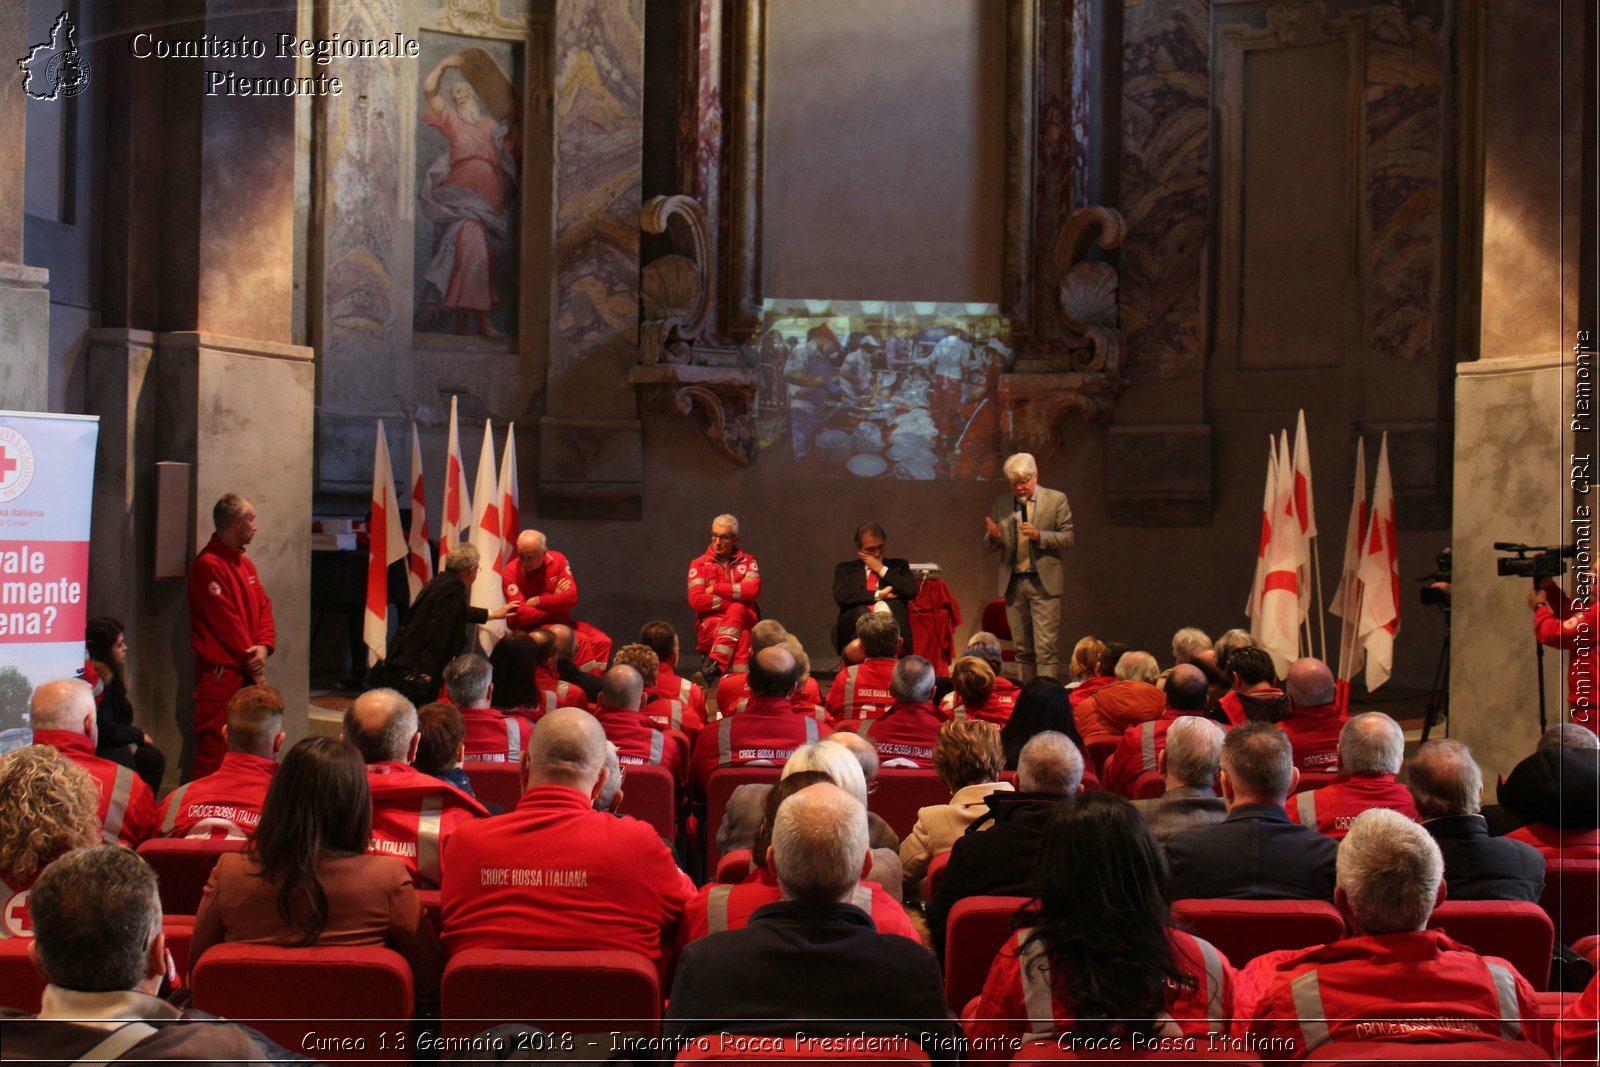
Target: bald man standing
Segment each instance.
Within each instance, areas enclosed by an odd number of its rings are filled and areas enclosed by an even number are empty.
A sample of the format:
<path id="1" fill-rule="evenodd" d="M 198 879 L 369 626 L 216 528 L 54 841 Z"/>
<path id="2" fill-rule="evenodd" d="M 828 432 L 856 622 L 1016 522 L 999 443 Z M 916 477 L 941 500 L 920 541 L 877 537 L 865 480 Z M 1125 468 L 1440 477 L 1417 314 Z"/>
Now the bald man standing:
<path id="1" fill-rule="evenodd" d="M 61 679 L 43 683 L 34 692 L 29 704 L 34 743 L 53 747 L 92 776 L 99 796 L 97 813 L 105 842 L 133 847 L 156 834 L 159 818 L 152 791 L 131 769 L 95 755 L 98 727 L 92 687 L 78 679 Z"/>
<path id="2" fill-rule="evenodd" d="M 609 660 L 613 641 L 604 632 L 585 622 L 572 622 L 578 599 L 578 587 L 568 560 L 562 553 L 548 548 L 546 534 L 532 529 L 520 532 L 515 544 L 516 554 L 501 570 L 503 590 L 507 603 L 520 601 L 520 606 L 507 620 L 508 629 L 518 632 L 529 632 L 556 624 L 573 625 L 578 644 L 576 663 L 585 670 L 597 674 Z"/>
<path id="3" fill-rule="evenodd" d="M 523 798 L 512 812 L 459 830 L 447 845 L 442 902 L 442 940 L 448 955 L 472 948 L 551 950 L 619 949 L 641 953 L 662 966 L 680 916 L 695 889 L 648 823 L 595 810 L 592 803 L 606 784 L 606 736 L 599 722 L 586 711 L 561 707 L 539 722 L 522 763 Z"/>

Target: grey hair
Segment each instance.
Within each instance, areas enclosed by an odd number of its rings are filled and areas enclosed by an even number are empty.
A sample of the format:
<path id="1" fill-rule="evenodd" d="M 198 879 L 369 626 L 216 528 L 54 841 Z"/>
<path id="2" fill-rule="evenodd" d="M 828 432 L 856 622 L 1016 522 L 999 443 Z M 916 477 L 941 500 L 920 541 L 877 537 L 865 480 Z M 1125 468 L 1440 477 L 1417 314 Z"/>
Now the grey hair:
<path id="1" fill-rule="evenodd" d="M 40 968 L 51 985 L 78 992 L 117 992 L 134 990 L 147 976 L 147 953 L 162 928 L 162 914 L 155 873 L 135 852 L 117 845 L 103 844 L 70 851 L 46 867 L 34 884 L 28 901 Z"/>
<path id="2" fill-rule="evenodd" d="M 1360 814 L 1339 846 L 1336 865 L 1336 882 L 1344 894 L 1357 934 L 1380 934 L 1419 931 L 1426 926 L 1436 901 L 1443 874 L 1443 859 L 1438 845 L 1425 829 L 1400 813 L 1376 807 Z"/>
<path id="3" fill-rule="evenodd" d="M 713 529 L 718 526 L 725 526 L 730 527 L 733 534 L 737 536 L 740 532 L 740 527 L 738 519 L 733 515 L 728 513 L 724 513 L 715 517 L 712 521 L 712 525 Z"/>
<path id="4" fill-rule="evenodd" d="M 1160 673 L 1159 665 L 1152 653 L 1141 651 L 1130 651 L 1123 654 L 1119 659 L 1114 670 L 1115 677 L 1121 680 L 1129 680 L 1153 685 Z"/>
<path id="5" fill-rule="evenodd" d="M 443 565 L 443 570 L 451 573 L 462 574 L 480 565 L 480 556 L 477 548 L 469 543 L 462 542 L 451 546 L 446 555 Z"/>
<path id="6" fill-rule="evenodd" d="M 80 679 L 67 678 L 51 680 L 37 687 L 31 695 L 29 712 L 31 727 L 36 730 L 61 730 L 80 731 L 86 718 L 96 713 L 93 687 Z"/>
<path id="7" fill-rule="evenodd" d="M 548 550 L 548 540 L 546 535 L 542 531 L 534 529 L 529 529 L 521 532 L 518 537 L 516 543 L 520 543 L 526 538 L 537 544 L 537 551 L 542 552 Z"/>
<path id="8" fill-rule="evenodd" d="M 231 524 L 242 514 L 250 502 L 240 494 L 235 492 L 229 492 L 222 495 L 214 505 L 212 513 L 214 530 L 221 531 Z"/>
<path id="9" fill-rule="evenodd" d="M 1194 627 L 1182 627 L 1173 634 L 1171 647 L 1175 663 L 1185 663 L 1192 662 L 1195 655 L 1213 648 L 1212 638 L 1201 629 Z"/>
<path id="10" fill-rule="evenodd" d="M 1404 748 L 1404 735 L 1397 722 L 1385 713 L 1369 711 L 1353 717 L 1342 727 L 1338 742 L 1341 773 L 1397 774 L 1402 767 Z"/>
<path id="11" fill-rule="evenodd" d="M 1019 452 L 1008 457 L 1003 464 L 1002 473 L 1008 479 L 1025 479 L 1037 474 L 1038 470 L 1035 458 L 1031 453 Z"/>
<path id="12" fill-rule="evenodd" d="M 842 730 L 831 734 L 823 741 L 845 748 L 853 754 L 860 764 L 864 778 L 869 783 L 879 774 L 881 762 L 876 749 L 867 739 L 852 731 Z"/>
<path id="13" fill-rule="evenodd" d="M 845 746 L 824 740 L 803 745 L 796 749 L 783 766 L 780 779 L 802 771 L 815 771 L 825 774 L 836 785 L 865 806 L 868 796 L 866 776 L 858 757 Z"/>
<path id="14" fill-rule="evenodd" d="M 364 763 L 371 764 L 389 761 L 405 761 L 412 738 L 419 732 L 419 719 L 415 706 L 402 694 L 390 688 L 377 688 L 361 694 L 347 709 L 343 718 L 344 740 L 361 755 Z M 380 701 L 386 715 L 379 729 L 370 733 L 364 730 L 356 712 L 357 705 L 372 704 Z"/>
<path id="15" fill-rule="evenodd" d="M 1216 639 L 1213 646 L 1216 658 L 1216 664 L 1219 670 L 1226 670 L 1226 660 L 1228 655 L 1238 648 L 1254 646 L 1255 640 L 1246 629 L 1234 628 L 1226 631 Z"/>
<path id="16" fill-rule="evenodd" d="M 1567 722 L 1550 727 L 1541 737 L 1536 746 L 1536 751 L 1557 747 L 1568 747 L 1578 749 L 1591 749 L 1600 748 L 1600 738 L 1592 731 L 1578 724 Z"/>
<path id="17" fill-rule="evenodd" d="M 1248 721 L 1228 731 L 1222 746 L 1221 765 L 1233 782 L 1237 791 L 1253 796 L 1276 798 L 1280 803 L 1288 794 L 1294 779 L 1293 748 L 1287 734 L 1275 724 L 1259 721 Z"/>
<path id="18" fill-rule="evenodd" d="M 892 615 L 887 613 L 867 612 L 857 618 L 855 630 L 865 655 L 871 658 L 886 658 L 895 656 L 899 650 L 901 635 L 898 624 Z"/>
<path id="19" fill-rule="evenodd" d="M 927 703 L 932 699 L 936 686 L 936 674 L 931 662 L 921 656 L 911 655 L 903 658 L 897 663 L 892 674 L 889 687 L 891 695 L 898 701 L 909 703 Z"/>
<path id="20" fill-rule="evenodd" d="M 1477 814 L 1480 810 L 1483 781 L 1482 772 L 1466 743 L 1451 739 L 1434 739 L 1420 746 L 1408 766 L 1408 783 L 1419 814 L 1424 820 L 1447 816 Z"/>
<path id="21" fill-rule="evenodd" d="M 492 680 L 492 667 L 488 659 L 478 653 L 469 653 L 454 658 L 447 665 L 443 673 L 443 679 L 452 703 L 459 708 L 471 708 L 480 706 L 486 701 Z"/>
<path id="22" fill-rule="evenodd" d="M 998 636 L 988 631 L 978 631 L 971 636 L 964 651 L 964 655 L 972 655 L 982 659 L 989 664 L 997 676 L 1000 675 L 1003 662 L 1002 648 Z"/>
<path id="23" fill-rule="evenodd" d="M 1175 719 L 1167 729 L 1165 749 L 1167 775 L 1184 785 L 1212 787 L 1217 779 L 1225 735 L 1219 725 L 1201 715 L 1183 715 Z"/>
<path id="24" fill-rule="evenodd" d="M 1082 753 L 1068 736 L 1058 731 L 1042 731 L 1028 740 L 1019 752 L 1017 764 L 1018 786 L 1022 791 L 1044 793 L 1065 798 L 1077 796 L 1084 772 L 1084 759 Z"/>
<path id="25" fill-rule="evenodd" d="M 839 788 L 821 783 L 806 788 L 781 802 L 772 829 L 775 872 L 786 899 L 810 901 L 838 901 L 858 883 L 868 853 L 869 839 L 866 806 Z"/>
<path id="26" fill-rule="evenodd" d="M 593 809 L 609 813 L 622 786 L 623 773 L 616 744 L 608 740 L 606 744 L 604 767 L 607 773 L 606 779 L 593 802 Z"/>

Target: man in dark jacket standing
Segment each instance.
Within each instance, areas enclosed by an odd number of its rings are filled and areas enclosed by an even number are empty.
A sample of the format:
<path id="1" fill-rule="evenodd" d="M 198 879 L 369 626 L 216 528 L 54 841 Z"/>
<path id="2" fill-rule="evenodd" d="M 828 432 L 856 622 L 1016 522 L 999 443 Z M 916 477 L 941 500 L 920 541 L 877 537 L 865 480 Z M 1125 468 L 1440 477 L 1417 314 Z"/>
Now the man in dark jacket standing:
<path id="1" fill-rule="evenodd" d="M 416 704 L 425 704 L 438 695 L 445 665 L 469 648 L 468 626 L 508 617 L 520 607 L 518 600 L 492 611 L 470 605 L 470 591 L 477 576 L 480 564 L 478 549 L 466 543 L 454 545 L 447 554 L 441 572 L 429 581 L 403 618 L 385 663 L 393 672 L 379 683 L 400 689 Z M 402 672 L 409 677 L 402 679 L 396 675 Z"/>

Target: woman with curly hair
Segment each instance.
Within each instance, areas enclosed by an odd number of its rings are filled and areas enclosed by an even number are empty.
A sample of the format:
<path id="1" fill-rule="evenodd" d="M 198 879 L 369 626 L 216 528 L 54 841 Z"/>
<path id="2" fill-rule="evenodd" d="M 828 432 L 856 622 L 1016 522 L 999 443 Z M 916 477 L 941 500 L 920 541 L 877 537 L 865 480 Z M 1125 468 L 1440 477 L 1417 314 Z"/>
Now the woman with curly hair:
<path id="1" fill-rule="evenodd" d="M 1234 970 L 1213 945 L 1170 926 L 1170 878 L 1165 860 L 1141 815 L 1126 799 L 1097 791 L 1059 809 L 1045 828 L 1034 876 L 1035 907 L 1019 911 L 1015 923 L 1020 927 L 992 963 L 969 1037 L 991 1039 L 1045 1037 L 1068 1028 L 1078 1037 L 1163 1038 L 1225 1033 L 1233 1011 Z"/>
<path id="2" fill-rule="evenodd" d="M 42 869 L 70 850 L 99 843 L 102 837 L 98 814 L 98 792 L 91 776 L 52 747 L 31 744 L 0 756 L 0 939 L 32 936 L 31 924 L 27 921 L 26 895 Z"/>
<path id="3" fill-rule="evenodd" d="M 410 962 L 418 1003 L 437 1000 L 441 952 L 406 868 L 398 857 L 366 853 L 371 831 L 371 796 L 362 759 L 351 747 L 334 738 L 306 738 L 290 749 L 270 788 L 252 842 L 245 852 L 224 854 L 214 868 L 198 911 L 190 960 L 192 967 L 212 945 L 224 942 L 310 946 L 387 945 Z"/>
<path id="4" fill-rule="evenodd" d="M 963 656 L 955 661 L 951 669 L 953 692 L 946 697 L 942 707 L 952 719 L 976 718 L 1003 727 L 1010 717 L 1021 690 L 1002 676 L 998 676 L 987 662 L 977 656 Z"/>
<path id="5" fill-rule="evenodd" d="M 988 796 L 995 791 L 1012 791 L 1012 784 L 1001 781 L 1003 754 L 998 726 L 975 718 L 950 721 L 941 725 L 933 752 L 934 767 L 942 783 L 953 792 L 949 803 L 920 807 L 914 828 L 901 842 L 899 852 L 908 888 L 918 889 L 934 856 L 949 851 L 968 827 L 988 813 Z"/>

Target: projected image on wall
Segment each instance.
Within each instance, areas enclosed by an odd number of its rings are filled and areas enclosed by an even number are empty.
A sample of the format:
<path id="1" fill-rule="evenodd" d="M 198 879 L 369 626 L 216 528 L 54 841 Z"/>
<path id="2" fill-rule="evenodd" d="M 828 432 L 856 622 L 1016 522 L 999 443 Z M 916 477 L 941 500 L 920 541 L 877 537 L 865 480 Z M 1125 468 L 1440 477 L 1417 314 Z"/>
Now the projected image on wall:
<path id="1" fill-rule="evenodd" d="M 892 478 L 910 480 L 995 478 L 1001 465 L 999 377 L 1010 368 L 1009 322 L 993 304 L 794 301 L 768 300 L 754 354 L 762 382 L 758 437 L 765 457 L 789 456 L 802 473 L 823 477 Z"/>

